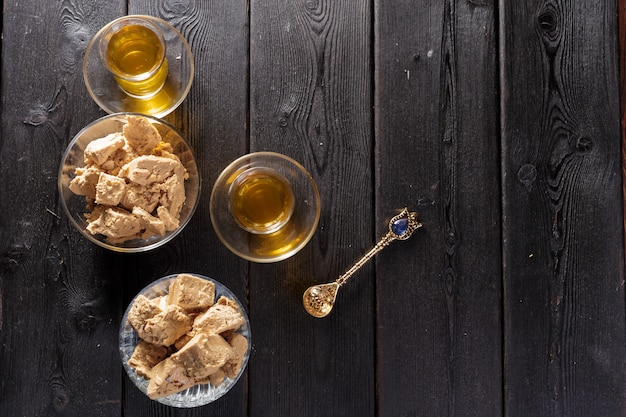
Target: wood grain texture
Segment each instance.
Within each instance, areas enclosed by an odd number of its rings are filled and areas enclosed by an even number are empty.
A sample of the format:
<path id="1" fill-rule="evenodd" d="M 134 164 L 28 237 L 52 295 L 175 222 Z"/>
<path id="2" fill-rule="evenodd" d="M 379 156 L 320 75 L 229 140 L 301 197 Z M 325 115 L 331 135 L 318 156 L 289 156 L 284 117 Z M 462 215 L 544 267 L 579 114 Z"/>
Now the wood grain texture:
<path id="1" fill-rule="evenodd" d="M 502 2 L 503 54 L 502 58 L 504 210 L 505 372 L 507 416 L 624 416 L 626 411 L 624 289 L 622 192 L 620 158 L 619 89 L 617 51 L 617 3 L 578 2 L 574 5 L 562 1 L 523 2 Z"/>
<path id="2" fill-rule="evenodd" d="M 195 75 L 189 95 L 177 110 L 167 116 L 166 120 L 181 130 L 194 149 L 202 179 L 202 191 L 198 207 L 191 221 L 176 239 L 156 251 L 132 257 L 127 273 L 125 303 L 129 302 L 141 288 L 160 276 L 182 272 L 200 273 L 214 278 L 229 288 L 246 306 L 248 301 L 248 264 L 230 252 L 219 240 L 212 227 L 209 212 L 210 196 L 213 184 L 226 164 L 246 152 L 248 146 L 247 129 L 248 103 L 248 28 L 248 11 L 245 1 L 213 1 L 209 2 L 164 0 L 158 1 L 129 1 L 128 14 L 146 14 L 162 18 L 177 28 L 189 43 L 194 57 Z M 177 416 L 246 416 L 248 405 L 248 377 L 246 372 L 229 393 L 212 404 L 196 409 L 173 409 L 153 402 L 139 392 L 125 377 L 124 415 Z M 254 349 L 248 366 L 255 365 Z M 256 322 L 251 322 L 252 334 L 255 335 Z"/>
<path id="3" fill-rule="evenodd" d="M 500 263 L 499 246 L 500 223 L 499 196 L 497 70 L 496 61 L 497 42 L 494 5 L 447 1 L 426 3 L 417 8 L 410 2 L 377 1 L 375 13 L 376 61 L 376 193 L 378 234 L 385 233 L 384 225 L 397 210 L 405 206 L 417 211 L 424 226 L 410 241 L 396 243 L 379 255 L 377 262 L 378 348 L 379 416 L 497 416 L 502 414 L 501 390 Z"/>
<path id="4" fill-rule="evenodd" d="M 315 236 L 303 250 L 287 261 L 271 265 L 251 265 L 251 316 L 257 324 L 255 336 L 257 343 L 256 362 L 250 369 L 250 416 L 304 416 L 373 416 L 375 408 L 373 275 L 371 265 L 365 268 L 340 292 L 337 306 L 328 318 L 320 320 L 309 317 L 302 307 L 302 294 L 309 285 L 335 279 L 372 245 L 372 164 L 370 49 L 371 13 L 369 1 L 251 1 L 250 121 L 251 151 L 271 150 L 285 154 L 300 162 L 312 175 L 320 189 L 322 204 L 321 219 Z"/>
<path id="5" fill-rule="evenodd" d="M 115 416 L 121 413 L 119 355 L 109 340 L 116 338 L 120 313 L 116 305 L 116 274 L 121 266 L 111 263 L 112 256 L 87 244 L 71 227 L 61 211 L 57 191 L 57 175 L 61 156 L 73 134 L 101 114 L 86 93 L 82 79 L 82 54 L 89 40 L 106 17 L 114 13 L 119 4 L 96 5 L 90 2 L 63 1 L 43 4 L 5 4 L 3 21 L 2 130 L 0 177 L 0 285 L 2 296 L 1 352 L 0 415 L 78 415 L 88 408 L 93 416 Z"/>
<path id="6" fill-rule="evenodd" d="M 138 0 L 115 2 L 25 0 L 3 5 L 0 161 L 0 416 L 387 416 L 626 417 L 626 329 L 623 153 L 625 78 L 624 29 L 626 2 L 563 1 L 305 0 Z M 125 14 L 150 14 L 172 23 L 189 42 L 195 58 L 195 79 L 188 97 L 166 120 L 182 131 L 195 150 L 204 185 L 198 209 L 183 233 L 163 247 L 144 254 L 122 255 L 99 249 L 75 232 L 62 213 L 57 193 L 57 174 L 61 156 L 74 133 L 103 114 L 87 93 L 82 77 L 82 56 L 89 40 L 106 22 Z M 212 404 L 194 409 L 168 408 L 148 399 L 129 381 L 118 359 L 118 328 L 124 309 L 140 289 L 159 277 L 178 272 L 199 272 L 223 282 L 246 304 L 251 320 L 253 344 L 247 371 L 230 393 Z M 317 181 L 322 197 L 321 220 L 312 241 L 293 258 L 274 264 L 254 264 L 241 260 L 218 241 L 209 217 L 210 190 L 219 173 L 230 162 L 244 153 L 265 150 L 283 153 L 301 162 Z M 307 286 L 336 279 L 385 234 L 388 220 L 405 206 L 418 211 L 424 226 L 407 242 L 395 242 L 357 272 L 340 291 L 335 309 L 326 319 L 313 319 L 302 309 L 301 296 Z"/>
<path id="7" fill-rule="evenodd" d="M 624 103 L 626 103 L 626 1 L 622 0 L 619 0 L 618 5 L 618 16 L 619 20 L 618 24 L 619 36 L 619 51 L 620 77 L 620 88 L 621 118 L 622 154 L 622 188 L 625 202 L 623 210 L 624 210 L 624 227 L 626 231 L 626 141 L 626 109 Z M 624 244 L 624 250 L 626 254 L 626 238 Z"/>

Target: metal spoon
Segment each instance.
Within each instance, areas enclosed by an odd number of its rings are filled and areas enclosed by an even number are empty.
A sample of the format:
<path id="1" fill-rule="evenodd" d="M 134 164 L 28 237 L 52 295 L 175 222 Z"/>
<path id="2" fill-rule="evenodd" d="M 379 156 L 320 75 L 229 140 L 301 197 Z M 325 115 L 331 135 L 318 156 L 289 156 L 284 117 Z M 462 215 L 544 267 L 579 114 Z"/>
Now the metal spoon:
<path id="1" fill-rule="evenodd" d="M 331 311 L 334 305 L 339 288 L 361 267 L 375 255 L 392 242 L 396 240 L 407 240 L 414 232 L 423 225 L 417 221 L 417 212 L 409 212 L 407 208 L 404 208 L 401 213 L 393 217 L 389 223 L 389 230 L 373 248 L 369 251 L 350 268 L 347 272 L 342 275 L 334 282 L 312 286 L 307 289 L 303 295 L 303 304 L 306 311 L 311 315 L 318 318 L 327 316 Z"/>

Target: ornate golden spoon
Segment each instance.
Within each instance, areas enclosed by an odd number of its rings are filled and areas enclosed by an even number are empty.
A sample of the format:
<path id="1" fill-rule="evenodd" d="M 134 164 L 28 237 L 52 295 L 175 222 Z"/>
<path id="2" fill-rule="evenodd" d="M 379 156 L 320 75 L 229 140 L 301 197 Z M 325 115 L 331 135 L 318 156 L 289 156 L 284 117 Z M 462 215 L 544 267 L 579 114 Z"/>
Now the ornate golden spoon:
<path id="1" fill-rule="evenodd" d="M 414 232 L 423 225 L 417 221 L 417 212 L 409 212 L 407 208 L 404 208 L 401 213 L 391 219 L 389 223 L 389 230 L 374 247 L 353 265 L 347 272 L 342 275 L 334 282 L 312 286 L 307 289 L 303 295 L 303 305 L 307 312 L 313 316 L 319 318 L 327 316 L 331 311 L 333 307 L 339 287 L 343 285 L 352 275 L 370 259 L 393 241 L 398 240 L 407 240 Z"/>

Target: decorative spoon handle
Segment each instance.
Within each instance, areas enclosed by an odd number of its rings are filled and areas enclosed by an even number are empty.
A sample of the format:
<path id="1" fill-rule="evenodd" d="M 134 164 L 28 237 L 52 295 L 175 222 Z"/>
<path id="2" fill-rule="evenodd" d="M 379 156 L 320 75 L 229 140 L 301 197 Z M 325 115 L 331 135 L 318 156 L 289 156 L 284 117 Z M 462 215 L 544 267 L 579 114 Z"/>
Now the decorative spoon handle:
<path id="1" fill-rule="evenodd" d="M 417 221 L 417 213 L 413 212 L 409 212 L 407 208 L 404 208 L 401 213 L 391 219 L 389 223 L 389 230 L 379 241 L 376 245 L 361 258 L 347 271 L 336 280 L 339 286 L 343 285 L 351 276 L 374 256 L 391 243 L 396 240 L 405 240 L 409 238 L 413 232 L 423 225 Z"/>
<path id="2" fill-rule="evenodd" d="M 417 228 L 423 227 L 421 223 L 417 221 L 417 213 L 413 212 L 409 212 L 407 208 L 404 208 L 401 213 L 391 219 L 389 223 L 389 230 L 373 248 L 369 251 L 360 259 L 346 272 L 333 282 L 325 284 L 314 285 L 308 288 L 303 295 L 303 304 L 306 311 L 313 316 L 319 318 L 324 317 L 329 314 L 333 307 L 339 287 L 345 283 L 353 274 L 375 255 L 395 240 L 405 240 L 409 238 Z"/>

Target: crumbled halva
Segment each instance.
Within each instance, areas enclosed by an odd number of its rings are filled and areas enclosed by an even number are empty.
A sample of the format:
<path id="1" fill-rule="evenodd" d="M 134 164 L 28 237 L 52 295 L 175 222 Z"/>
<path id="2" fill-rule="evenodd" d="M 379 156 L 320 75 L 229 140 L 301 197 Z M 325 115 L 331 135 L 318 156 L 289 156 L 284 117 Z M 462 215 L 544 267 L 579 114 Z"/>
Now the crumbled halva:
<path id="1" fill-rule="evenodd" d="M 158 216 L 164 223 L 167 230 L 174 230 L 179 227 L 179 222 L 178 218 L 174 217 L 170 211 L 166 208 L 162 206 L 158 206 L 156 211 Z"/>
<path id="2" fill-rule="evenodd" d="M 126 184 L 124 179 L 101 171 L 96 188 L 95 203 L 102 205 L 117 206 L 120 202 L 125 192 Z"/>
<path id="3" fill-rule="evenodd" d="M 150 381 L 147 390 L 147 395 L 153 399 L 169 395 L 183 390 L 197 384 L 210 384 L 217 386 L 224 382 L 225 378 L 235 378 L 241 369 L 245 355 L 248 350 L 248 341 L 243 335 L 235 332 L 244 324 L 245 320 L 234 300 L 223 296 L 215 303 L 215 287 L 213 283 L 190 274 L 179 274 L 169 285 L 167 294 L 149 300 L 144 296 L 138 296 L 129 311 L 128 320 L 141 339 L 128 363 L 139 375 Z M 152 327 L 164 329 L 173 327 L 164 313 L 172 309 L 179 309 L 192 317 L 199 317 L 214 309 L 211 317 L 220 324 L 210 330 L 195 328 L 195 320 L 188 331 L 177 338 L 174 343 L 167 348 L 171 355 L 154 362 L 158 352 L 157 347 L 163 344 L 159 341 L 155 342 L 146 330 Z M 171 334 L 168 343 L 175 337 Z M 220 328 L 226 330 L 218 334 Z"/>
<path id="4" fill-rule="evenodd" d="M 185 313 L 183 309 L 175 305 L 168 305 L 167 308 L 152 317 L 148 318 L 143 324 L 135 329 L 141 339 L 154 344 L 165 346 L 172 346 L 179 338 L 187 333 L 191 330 L 192 322 L 191 318 Z"/>
<path id="5" fill-rule="evenodd" d="M 207 379 L 209 380 L 207 381 L 206 379 L 200 382 L 201 383 L 205 383 L 209 382 L 211 385 L 215 386 L 219 386 L 224 380 L 227 374 L 223 371 L 222 367 L 215 372 L 209 375 Z"/>
<path id="6" fill-rule="evenodd" d="M 178 305 L 187 311 L 193 311 L 206 310 L 214 304 L 215 294 L 215 285 L 210 281 L 199 278 L 189 274 L 179 274 L 172 282 L 169 286 L 169 291 L 167 298 L 169 303 Z"/>
<path id="7" fill-rule="evenodd" d="M 163 235 L 166 230 L 166 226 L 164 221 L 157 217 L 153 216 L 148 212 L 140 207 L 133 207 L 132 214 L 138 217 L 145 232 L 149 236 L 155 234 Z"/>
<path id="8" fill-rule="evenodd" d="M 161 191 L 161 197 L 159 201 L 160 205 L 168 210 L 174 217 L 178 217 L 185 200 L 184 179 L 180 175 L 174 174 L 168 178 L 161 184 L 158 186 Z"/>
<path id="9" fill-rule="evenodd" d="M 163 183 L 173 175 L 177 175 L 182 179 L 184 176 L 184 168 L 179 161 L 167 157 L 151 155 L 142 155 L 134 159 L 122 167 L 119 174 L 122 177 L 128 178 L 131 181 L 143 185 L 149 185 L 155 183 Z"/>
<path id="10" fill-rule="evenodd" d="M 168 395 L 190 387 L 206 380 L 212 374 L 218 371 L 227 361 L 231 356 L 232 348 L 228 342 L 218 335 L 209 335 L 201 333 L 195 336 L 180 350 L 154 366 L 150 372 L 150 380 L 147 390 L 147 395 L 152 399 Z"/>
<path id="11" fill-rule="evenodd" d="M 245 319 L 239 310 L 229 305 L 217 303 L 213 305 L 205 312 L 199 315 L 194 319 L 193 328 L 195 332 L 205 332 L 211 334 L 218 334 L 237 329 L 245 323 Z"/>
<path id="12" fill-rule="evenodd" d="M 84 161 L 86 165 L 93 164 L 100 166 L 103 164 L 118 150 L 123 148 L 126 142 L 122 133 L 120 132 L 114 132 L 102 138 L 91 141 L 86 147 L 84 151 Z"/>
<path id="13" fill-rule="evenodd" d="M 234 378 L 239 372 L 241 368 L 243 362 L 243 358 L 248 348 L 248 342 L 246 338 L 240 334 L 236 333 L 228 338 L 228 342 L 233 349 L 230 357 L 221 369 L 226 373 L 224 374 L 230 378 Z"/>
<path id="14" fill-rule="evenodd" d="M 160 191 L 153 189 L 153 187 L 149 187 L 135 183 L 129 182 L 126 186 L 125 192 L 121 200 L 120 205 L 128 210 L 132 211 L 134 207 L 139 207 L 151 213 L 156 209 L 160 199 Z"/>
<path id="15" fill-rule="evenodd" d="M 122 132 L 116 132 L 90 142 L 84 152 L 85 167 L 76 168 L 75 177 L 68 186 L 73 193 L 87 197 L 91 212 L 85 215 L 88 222 L 87 230 L 94 235 L 99 234 L 105 235 L 110 243 L 118 243 L 137 238 L 145 239 L 158 235 L 162 235 L 179 227 L 179 216 L 186 199 L 184 183 L 188 177 L 188 173 L 178 157 L 172 153 L 171 145 L 163 141 L 158 131 L 147 118 L 136 116 L 129 116 Z"/>
<path id="16" fill-rule="evenodd" d="M 152 300 L 143 295 L 138 295 L 134 301 L 129 311 L 127 320 L 134 329 L 141 328 L 145 321 L 162 312 L 165 305 L 161 307 L 157 299 Z"/>
<path id="17" fill-rule="evenodd" d="M 92 234 L 101 234 L 107 236 L 110 241 L 125 241 L 137 237 L 141 231 L 141 224 L 135 216 L 122 208 L 105 206 L 100 205 L 95 207 L 93 211 L 87 215 L 88 223 L 86 229 Z"/>
<path id="18" fill-rule="evenodd" d="M 150 377 L 151 371 L 154 366 L 166 358 L 169 352 L 166 347 L 150 343 L 140 339 L 129 361 L 129 365 L 134 368 L 138 375 L 149 379 Z"/>
<path id="19" fill-rule="evenodd" d="M 148 119 L 138 116 L 128 116 L 127 119 L 128 123 L 123 128 L 123 132 L 124 136 L 132 148 L 133 148 L 141 155 L 150 154 L 154 148 L 158 146 L 161 141 L 161 137 L 155 127 L 150 123 Z"/>
<path id="20" fill-rule="evenodd" d="M 96 187 L 102 170 L 95 166 L 88 166 L 84 167 L 80 167 L 75 169 L 75 178 L 70 182 L 69 189 L 75 194 L 85 196 L 90 199 L 95 199 L 96 195 Z"/>

